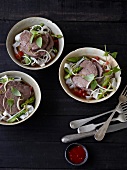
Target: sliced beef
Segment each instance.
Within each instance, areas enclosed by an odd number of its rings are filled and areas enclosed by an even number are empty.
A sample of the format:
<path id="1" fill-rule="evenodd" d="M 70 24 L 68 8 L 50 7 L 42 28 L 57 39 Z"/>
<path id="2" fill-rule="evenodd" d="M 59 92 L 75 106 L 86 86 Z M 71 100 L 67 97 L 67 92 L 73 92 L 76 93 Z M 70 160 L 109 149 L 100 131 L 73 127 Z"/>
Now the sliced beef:
<path id="1" fill-rule="evenodd" d="M 79 72 L 84 75 L 94 74 L 96 76 L 98 73 L 96 66 L 94 65 L 92 61 L 88 60 L 85 60 L 79 65 L 84 68 Z"/>
<path id="2" fill-rule="evenodd" d="M 23 102 L 31 96 L 31 90 L 30 86 L 18 81 L 10 81 L 7 85 L 7 90 L 8 88 L 11 92 L 11 87 L 15 87 L 19 92 L 20 90 L 21 96 L 22 100 L 23 98 L 22 102 Z M 10 96 L 7 96 L 7 93 L 6 96 L 8 97 Z"/>
<path id="3" fill-rule="evenodd" d="M 98 62 L 94 62 L 95 65 L 98 71 L 98 76 L 101 77 L 102 75 L 104 70 L 103 69 L 99 63 Z"/>
<path id="4" fill-rule="evenodd" d="M 32 43 L 30 43 L 30 39 L 32 35 L 32 33 L 30 31 L 26 30 L 24 30 L 20 36 L 20 45 L 21 51 L 22 51 L 26 54 L 30 56 L 35 57 L 35 58 L 43 56 L 46 53 L 42 51 L 37 51 L 40 50 L 45 50 L 49 51 L 54 45 L 54 43 L 53 39 L 50 35 L 49 33 L 42 35 L 42 46 L 40 49 L 36 43 L 36 40 L 37 38 L 34 39 Z"/>
<path id="5" fill-rule="evenodd" d="M 84 68 L 80 71 L 78 76 L 74 76 L 72 79 L 75 85 L 80 88 L 86 88 L 89 82 L 83 78 L 82 77 L 83 75 L 86 76 L 90 74 L 94 74 L 96 76 L 98 74 L 96 66 L 89 60 L 85 60 L 79 65 Z"/>
<path id="6" fill-rule="evenodd" d="M 0 97 L 0 112 L 3 112 L 4 110 L 3 104 L 4 94 L 1 94 Z"/>
<path id="7" fill-rule="evenodd" d="M 6 86 L 7 91 L 6 92 L 4 98 L 4 103 L 3 101 L 4 108 L 6 111 L 12 115 L 13 115 L 19 111 L 17 107 L 17 102 L 19 97 L 14 95 L 13 94 L 11 91 L 11 87 L 13 87 L 17 89 L 19 92 L 20 90 L 21 96 L 20 98 L 23 100 L 20 101 L 20 105 L 21 104 L 28 99 L 31 95 L 31 90 L 30 86 L 27 85 L 22 83 L 23 82 L 14 81 L 10 81 Z M 8 99 L 13 99 L 14 103 L 12 107 L 11 106 L 11 110 L 7 102 Z"/>
<path id="8" fill-rule="evenodd" d="M 15 113 L 19 112 L 19 108 L 18 110 L 17 105 L 18 97 L 13 95 L 12 95 L 11 91 L 8 89 L 5 96 L 4 95 L 4 100 L 3 105 L 5 110 L 12 115 L 17 114 Z M 13 99 L 14 103 L 13 104 L 11 108 L 8 104 L 8 99 Z"/>
<path id="9" fill-rule="evenodd" d="M 73 83 L 74 81 L 75 86 L 80 88 L 83 89 L 88 85 L 88 81 L 87 81 L 80 76 L 74 76 L 72 79 Z"/>
<path id="10" fill-rule="evenodd" d="M 52 36 L 51 38 L 50 34 L 48 34 L 49 42 L 46 48 L 47 52 L 48 51 L 54 46 L 54 42 Z"/>

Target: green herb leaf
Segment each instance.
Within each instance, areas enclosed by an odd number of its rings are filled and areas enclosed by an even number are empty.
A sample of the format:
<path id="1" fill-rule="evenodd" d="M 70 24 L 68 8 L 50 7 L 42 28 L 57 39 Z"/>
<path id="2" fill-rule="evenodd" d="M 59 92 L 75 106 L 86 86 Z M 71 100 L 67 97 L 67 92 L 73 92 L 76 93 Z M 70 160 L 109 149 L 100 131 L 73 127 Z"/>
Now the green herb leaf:
<path id="1" fill-rule="evenodd" d="M 90 74 L 88 75 L 83 77 L 84 79 L 90 82 L 95 79 L 93 78 L 95 77 L 94 74 Z"/>
<path id="2" fill-rule="evenodd" d="M 13 95 L 17 96 L 21 96 L 21 94 L 15 87 L 11 87 L 11 91 Z"/>
<path id="3" fill-rule="evenodd" d="M 97 86 L 97 81 L 95 79 L 91 82 L 90 86 L 91 84 L 91 89 L 94 90 Z"/>
<path id="4" fill-rule="evenodd" d="M 2 78 L 1 80 L 0 78 L 0 83 L 5 84 L 3 83 L 7 82 L 7 78 Z"/>
<path id="5" fill-rule="evenodd" d="M 83 58 L 82 56 L 80 57 L 71 57 L 67 59 L 67 61 L 75 63 L 79 61 L 79 60 Z"/>
<path id="6" fill-rule="evenodd" d="M 119 52 L 114 52 L 109 54 L 114 58 L 116 58 L 116 57 L 118 53 Z"/>
<path id="7" fill-rule="evenodd" d="M 11 109 L 14 103 L 14 99 L 9 98 L 11 99 L 7 99 L 7 104 L 9 105 L 10 109 Z"/>
<path id="8" fill-rule="evenodd" d="M 37 46 L 41 48 L 42 46 L 42 37 L 38 37 L 36 41 L 36 44 L 39 45 Z"/>
<path id="9" fill-rule="evenodd" d="M 105 51 L 104 56 L 108 56 L 110 52 Z"/>

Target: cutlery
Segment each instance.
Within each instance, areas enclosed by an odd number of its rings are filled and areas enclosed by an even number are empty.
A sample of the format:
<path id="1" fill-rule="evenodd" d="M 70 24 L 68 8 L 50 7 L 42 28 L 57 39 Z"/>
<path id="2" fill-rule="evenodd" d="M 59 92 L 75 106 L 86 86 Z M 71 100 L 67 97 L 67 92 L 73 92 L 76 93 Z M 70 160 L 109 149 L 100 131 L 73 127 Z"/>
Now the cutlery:
<path id="1" fill-rule="evenodd" d="M 97 130 L 94 130 L 90 132 L 86 132 L 78 134 L 72 134 L 64 136 L 61 140 L 63 143 L 67 143 L 77 140 L 92 136 L 94 136 L 96 134 Z M 125 123 L 120 123 L 112 125 L 109 126 L 107 131 L 105 132 L 108 133 L 117 131 L 127 128 L 127 122 L 123 122 Z"/>
<path id="2" fill-rule="evenodd" d="M 87 118 L 76 120 L 70 122 L 70 127 L 73 129 L 79 128 L 81 126 L 91 121 L 92 120 L 96 119 L 97 118 L 105 115 L 114 111 L 114 109 L 109 111 L 108 111 L 98 115 Z M 122 113 L 122 110 L 120 105 L 117 109 L 116 107 L 116 111 L 119 113 Z"/>
<path id="3" fill-rule="evenodd" d="M 116 112 L 118 107 L 119 107 L 121 103 L 123 103 L 127 101 L 127 96 L 126 98 L 127 92 L 127 85 L 126 85 L 123 91 L 119 97 L 119 102 L 114 110 L 110 116 L 107 120 L 102 126 L 102 127 L 99 128 L 99 129 L 94 136 L 94 137 L 97 141 L 101 141 L 104 137 L 108 128 L 109 125 L 115 113 Z"/>
<path id="4" fill-rule="evenodd" d="M 104 124 L 104 122 L 100 122 L 102 123 L 95 124 L 91 124 L 79 127 L 77 131 L 79 132 L 77 133 L 89 132 L 96 129 L 97 127 Z M 112 119 L 112 121 L 116 121 L 125 122 L 127 121 L 127 112 L 123 113 L 122 113 L 118 115 L 118 117 Z"/>

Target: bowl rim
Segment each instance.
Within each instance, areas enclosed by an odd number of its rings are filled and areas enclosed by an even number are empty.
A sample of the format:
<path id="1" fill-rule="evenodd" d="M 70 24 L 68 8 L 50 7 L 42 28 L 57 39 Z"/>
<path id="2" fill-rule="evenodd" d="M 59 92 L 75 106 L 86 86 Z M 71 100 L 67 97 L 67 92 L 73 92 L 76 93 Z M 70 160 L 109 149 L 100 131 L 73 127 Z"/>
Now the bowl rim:
<path id="1" fill-rule="evenodd" d="M 119 81 L 118 81 L 116 90 L 112 92 L 107 96 L 101 99 L 96 99 L 98 100 L 93 99 L 89 100 L 87 99 L 83 99 L 77 96 L 70 92 L 69 93 L 65 87 L 64 88 L 63 81 L 63 77 L 61 77 L 61 72 L 63 68 L 63 66 L 67 58 L 70 58 L 68 57 L 76 52 L 78 52 L 82 50 L 96 50 L 101 52 L 102 53 L 106 52 L 102 50 L 97 48 L 91 47 L 81 47 L 83 48 L 79 48 L 70 52 L 65 56 L 61 62 L 60 66 L 59 67 L 59 81 L 62 87 L 66 93 L 67 94 L 72 98 L 80 102 L 85 103 L 91 103 L 89 104 L 93 103 L 91 104 L 102 102 L 108 99 L 115 94 L 119 87 L 120 87 L 121 81 L 121 69 L 119 72 Z M 109 55 L 116 64 L 117 62 L 118 68 L 120 68 L 120 67 L 116 60 L 110 55 Z"/>
<path id="2" fill-rule="evenodd" d="M 88 159 L 88 151 L 85 146 L 79 143 L 71 143 L 70 146 L 69 144 L 65 150 L 65 158 L 69 164 L 70 163 L 72 165 L 76 166 L 80 166 L 86 163 Z M 67 153 L 69 149 L 70 148 L 74 146 L 81 146 L 84 150 L 86 154 L 86 155 L 85 159 L 80 163 L 78 164 L 72 163 L 68 158 Z"/>
<path id="3" fill-rule="evenodd" d="M 14 76 L 16 74 L 21 74 L 26 77 L 32 80 L 32 83 L 33 81 L 36 86 L 39 92 L 39 100 L 38 98 L 39 102 L 35 105 L 37 106 L 35 107 L 33 112 L 28 116 L 24 119 L 19 121 L 19 122 L 10 123 L 2 122 L 0 120 L 0 125 L 5 125 L 10 126 L 11 124 L 11 126 L 20 124 L 20 123 L 24 122 L 32 116 L 37 110 L 40 104 L 41 100 L 41 91 L 39 86 L 35 79 L 28 74 L 24 73 L 24 72 L 12 70 L 13 71 L 5 71 L 0 73 L 0 77 L 1 77 L 3 73 L 3 75 L 13 74 L 14 72 Z"/>
<path id="4" fill-rule="evenodd" d="M 64 48 L 64 36 L 61 30 L 57 24 L 56 24 L 52 21 L 46 18 L 40 17 L 27 17 L 29 18 L 25 18 L 19 21 L 15 24 L 13 25 L 8 34 L 6 40 L 6 48 L 8 53 L 10 57 L 14 62 L 16 64 L 23 68 L 30 70 L 40 70 L 46 68 L 47 68 L 52 65 L 59 59 L 63 52 Z M 61 43 L 61 50 L 59 51 L 59 55 L 57 54 L 55 58 L 50 62 L 43 67 L 31 67 L 21 64 L 20 65 L 20 61 L 19 63 L 16 58 L 13 57 L 10 53 L 10 52 L 9 48 L 8 48 L 10 44 L 7 42 L 9 42 L 9 38 L 11 35 L 13 31 L 13 29 L 15 29 L 19 24 L 23 22 L 27 22 L 29 20 L 33 20 L 35 19 L 39 19 L 51 24 L 52 25 L 58 30 L 59 30 L 60 34 L 63 36 L 61 40 L 60 39 Z"/>

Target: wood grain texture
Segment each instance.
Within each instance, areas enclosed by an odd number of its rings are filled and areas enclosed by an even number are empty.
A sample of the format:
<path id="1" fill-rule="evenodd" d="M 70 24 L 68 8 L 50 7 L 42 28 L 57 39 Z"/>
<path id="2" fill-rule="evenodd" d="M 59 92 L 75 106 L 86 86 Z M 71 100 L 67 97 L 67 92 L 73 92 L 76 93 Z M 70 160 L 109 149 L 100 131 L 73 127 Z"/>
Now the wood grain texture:
<path id="1" fill-rule="evenodd" d="M 0 72 L 8 70 L 17 70 L 22 71 L 32 76 L 38 83 L 41 89 L 42 95 L 42 101 L 37 111 L 30 119 L 23 123 L 16 126 L 0 126 L 0 170 L 58 170 L 70 170 L 74 169 L 89 170 L 127 170 L 127 161 L 127 129 L 111 134 L 107 134 L 105 139 L 101 142 L 96 142 L 93 137 L 83 139 L 77 142 L 84 144 L 87 148 L 89 153 L 89 158 L 87 163 L 80 167 L 75 167 L 68 164 L 64 158 L 64 152 L 68 144 L 63 144 L 60 139 L 67 134 L 77 133 L 76 131 L 69 128 L 69 121 L 77 119 L 92 116 L 114 108 L 118 101 L 118 97 L 127 82 L 127 11 L 127 0 L 113 0 L 109 1 L 99 0 L 93 1 L 95 0 L 46 0 L 48 1 L 40 0 L 10 0 L 1 0 L 0 5 Z M 63 90 L 59 82 L 58 76 L 59 66 L 63 58 L 70 52 L 78 48 L 87 47 L 93 47 L 103 49 L 105 43 L 109 52 L 117 51 L 118 53 L 117 60 L 122 70 L 122 82 L 116 94 L 104 102 L 94 104 L 87 104 L 76 101 L 67 95 Z M 37 16 L 44 17 L 53 21 L 60 27 L 64 35 L 65 41 L 65 47 L 61 56 L 57 62 L 49 68 L 43 70 L 35 71 L 26 70 L 16 65 L 10 58 L 6 50 L 6 37 L 12 26 L 22 19 L 33 16 Z M 95 123 L 106 120 L 107 116 L 94 121 Z"/>

